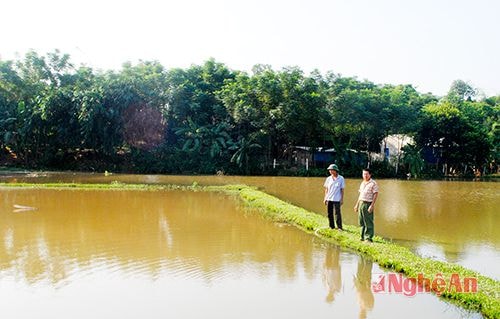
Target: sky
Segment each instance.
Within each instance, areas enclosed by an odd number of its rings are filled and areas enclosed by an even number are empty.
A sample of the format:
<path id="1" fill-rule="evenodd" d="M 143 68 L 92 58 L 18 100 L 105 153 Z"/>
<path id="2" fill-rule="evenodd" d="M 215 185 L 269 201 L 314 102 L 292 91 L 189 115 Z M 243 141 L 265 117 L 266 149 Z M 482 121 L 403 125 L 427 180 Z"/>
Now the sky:
<path id="1" fill-rule="evenodd" d="M 411 84 L 422 93 L 430 92 L 439 96 L 445 95 L 454 80 L 461 79 L 479 89 L 487 96 L 500 95 L 500 1 L 495 0 L 290 0 L 44 0 L 6 0 L 1 4 L 0 33 L 0 60 L 21 59 L 30 48 L 43 55 L 56 49 L 71 55 L 73 63 L 86 65 L 101 70 L 119 69 L 124 62 L 157 60 L 167 68 L 179 67 L 185 68 L 212 58 L 235 70 L 250 71 L 255 64 L 267 64 L 278 70 L 287 66 L 297 66 L 307 74 L 315 68 L 324 74 L 328 71 L 381 84 Z"/>

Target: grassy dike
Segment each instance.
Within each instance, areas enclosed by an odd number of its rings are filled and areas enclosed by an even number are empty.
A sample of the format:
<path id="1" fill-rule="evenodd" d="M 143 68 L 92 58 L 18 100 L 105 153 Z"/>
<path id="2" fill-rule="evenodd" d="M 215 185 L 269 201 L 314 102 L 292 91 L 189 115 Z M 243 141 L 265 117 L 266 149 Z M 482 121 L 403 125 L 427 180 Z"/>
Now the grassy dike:
<path id="1" fill-rule="evenodd" d="M 46 184 L 5 184 L 0 183 L 0 187 L 45 188 L 58 188 L 65 189 L 69 188 L 85 190 L 97 189 L 108 190 L 143 190 L 148 191 L 167 190 L 212 191 L 238 196 L 247 206 L 258 209 L 266 217 L 274 221 L 288 223 L 316 236 L 335 243 L 342 247 L 356 251 L 370 258 L 381 266 L 393 271 L 403 274 L 410 278 L 418 278 L 419 274 L 431 281 L 440 273 L 446 281 L 446 286 L 444 290 L 438 289 L 434 293 L 467 309 L 481 312 L 487 318 L 500 318 L 500 282 L 458 265 L 419 257 L 406 248 L 390 242 L 380 237 L 376 236 L 373 243 L 361 242 L 359 239 L 360 227 L 345 224 L 343 232 L 329 229 L 327 218 L 291 204 L 251 187 L 243 185 L 211 186 L 199 186 L 195 184 L 191 186 L 127 184 L 116 183 L 106 184 L 60 184 L 56 183 Z M 458 275 L 461 281 L 465 278 L 477 278 L 478 293 L 471 293 L 457 292 L 453 287 L 449 286 L 449 279 L 454 275 Z"/>
<path id="2" fill-rule="evenodd" d="M 449 284 L 444 291 L 432 291 L 441 297 L 467 309 L 481 312 L 487 318 L 500 318 L 500 282 L 458 265 L 419 257 L 406 248 L 388 241 L 378 236 L 374 237 L 374 243 L 360 242 L 360 227 L 345 224 L 343 232 L 329 229 L 327 218 L 288 203 L 254 188 L 246 186 L 233 185 L 220 187 L 206 187 L 211 190 L 217 190 L 238 195 L 247 205 L 259 209 L 266 216 L 275 221 L 289 223 L 309 233 L 313 233 L 319 237 L 335 243 L 342 247 L 359 252 L 369 257 L 383 267 L 405 275 L 410 278 L 418 278 L 419 274 L 433 281 L 437 274 L 441 274 L 443 278 L 448 279 L 454 274 L 458 274 L 459 278 L 477 278 L 478 293 L 457 292 L 453 289 L 449 290 Z"/>

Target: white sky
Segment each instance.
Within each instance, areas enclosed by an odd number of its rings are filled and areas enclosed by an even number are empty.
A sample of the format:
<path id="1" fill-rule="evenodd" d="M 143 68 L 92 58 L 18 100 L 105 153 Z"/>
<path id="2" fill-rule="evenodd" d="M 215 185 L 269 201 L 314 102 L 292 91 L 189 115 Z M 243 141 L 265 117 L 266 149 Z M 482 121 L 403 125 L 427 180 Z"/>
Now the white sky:
<path id="1" fill-rule="evenodd" d="M 16 58 L 16 52 L 22 57 L 29 48 L 43 54 L 58 49 L 71 55 L 73 62 L 86 64 L 98 69 L 119 69 L 124 61 L 158 60 L 166 67 L 187 67 L 193 64 L 200 64 L 211 57 L 233 69 L 249 71 L 254 64 L 271 64 L 276 70 L 286 66 L 298 66 L 307 73 L 316 68 L 323 73 L 330 71 L 369 80 L 381 84 L 413 84 L 421 92 L 431 92 L 438 95 L 445 95 L 454 79 L 468 81 L 487 95 L 500 95 L 500 0 L 250 0 L 140 0 L 4 0 L 0 6 L 0 56 L 3 60 Z"/>

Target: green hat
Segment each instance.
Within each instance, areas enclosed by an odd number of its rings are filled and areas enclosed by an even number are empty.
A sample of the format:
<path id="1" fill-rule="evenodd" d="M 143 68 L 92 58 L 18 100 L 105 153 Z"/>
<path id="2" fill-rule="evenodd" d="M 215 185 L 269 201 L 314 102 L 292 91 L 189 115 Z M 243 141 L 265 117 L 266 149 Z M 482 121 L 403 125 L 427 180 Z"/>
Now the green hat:
<path id="1" fill-rule="evenodd" d="M 339 172 L 339 169 L 337 165 L 335 164 L 330 164 L 327 169 L 328 170 L 334 170 L 338 172 Z"/>

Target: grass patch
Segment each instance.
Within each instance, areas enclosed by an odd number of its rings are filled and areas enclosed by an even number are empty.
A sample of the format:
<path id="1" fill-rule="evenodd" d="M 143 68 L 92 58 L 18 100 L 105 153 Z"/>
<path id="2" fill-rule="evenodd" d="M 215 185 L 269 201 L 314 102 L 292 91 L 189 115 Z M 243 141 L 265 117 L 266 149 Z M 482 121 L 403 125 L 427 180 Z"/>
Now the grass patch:
<path id="1" fill-rule="evenodd" d="M 360 227 L 345 224 L 343 232 L 329 229 L 327 218 L 291 204 L 251 187 L 244 185 L 210 186 L 199 186 L 195 183 L 190 186 L 165 185 L 126 184 L 114 182 L 109 184 L 82 184 L 60 183 L 37 184 L 21 183 L 12 184 L 8 183 L 0 183 L 0 187 L 75 189 L 88 190 L 96 189 L 105 190 L 140 190 L 149 191 L 172 190 L 207 191 L 221 192 L 239 197 L 244 203 L 253 208 L 257 208 L 264 216 L 278 222 L 288 223 L 316 236 L 335 243 L 342 247 L 356 251 L 369 257 L 383 267 L 403 274 L 411 278 L 417 278 L 419 274 L 432 280 L 440 273 L 445 279 L 457 274 L 462 279 L 468 277 L 477 279 L 478 293 L 465 293 L 452 290 L 446 290 L 441 293 L 437 293 L 440 297 L 453 302 L 466 309 L 480 312 L 487 318 L 500 318 L 500 282 L 458 265 L 419 257 L 406 248 L 388 241 L 378 236 L 374 237 L 374 244 L 359 241 Z"/>

